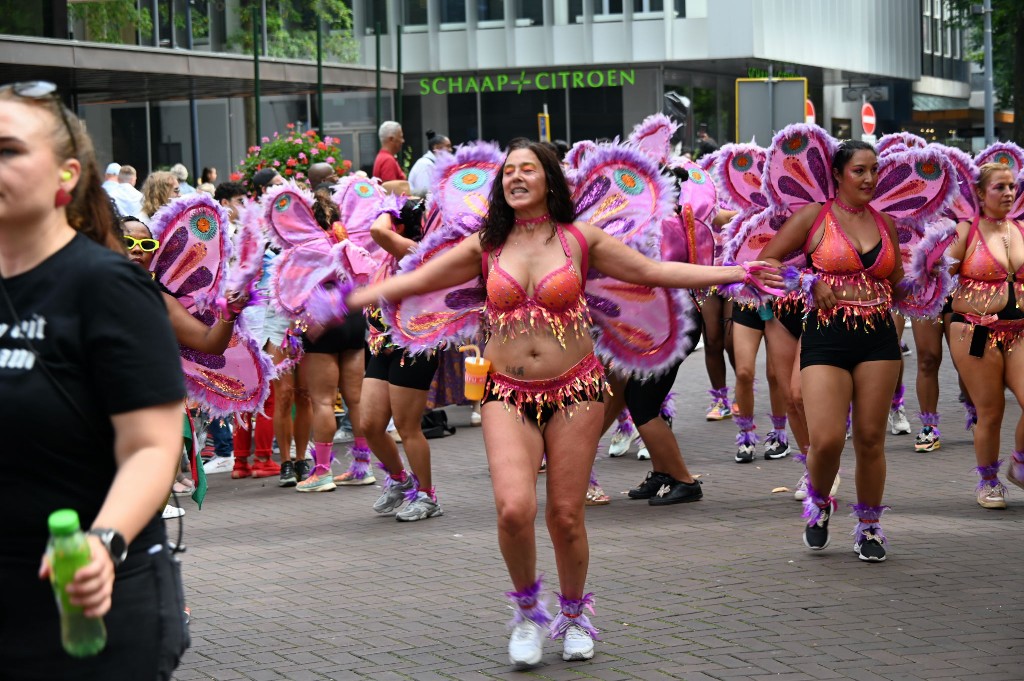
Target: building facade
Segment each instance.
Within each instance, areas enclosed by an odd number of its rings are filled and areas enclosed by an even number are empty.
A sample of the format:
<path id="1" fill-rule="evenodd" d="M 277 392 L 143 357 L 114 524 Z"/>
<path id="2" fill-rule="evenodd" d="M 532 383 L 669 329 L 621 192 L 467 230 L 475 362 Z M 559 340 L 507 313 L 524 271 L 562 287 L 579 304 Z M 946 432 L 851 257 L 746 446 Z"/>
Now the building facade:
<path id="1" fill-rule="evenodd" d="M 737 78 L 804 77 L 818 123 L 840 137 L 861 136 L 860 106 L 869 98 L 877 113 L 878 134 L 903 130 L 922 132 L 936 126 L 914 115 L 922 108 L 968 104 L 969 80 L 960 31 L 943 0 L 550 0 L 360 0 L 354 6 L 355 33 L 363 43 L 363 63 L 375 53 L 378 31 L 385 66 L 402 71 L 401 90 L 407 141 L 417 144 L 427 128 L 448 134 L 457 142 L 478 138 L 506 141 L 515 135 L 537 136 L 537 114 L 548 110 L 552 137 L 568 140 L 621 137 L 648 114 L 661 110 L 666 92 L 675 92 L 691 104 L 684 145 L 692 146 L 698 126 L 705 124 L 717 142 L 737 141 Z M 956 137 L 956 130 L 930 133 L 929 138 Z"/>

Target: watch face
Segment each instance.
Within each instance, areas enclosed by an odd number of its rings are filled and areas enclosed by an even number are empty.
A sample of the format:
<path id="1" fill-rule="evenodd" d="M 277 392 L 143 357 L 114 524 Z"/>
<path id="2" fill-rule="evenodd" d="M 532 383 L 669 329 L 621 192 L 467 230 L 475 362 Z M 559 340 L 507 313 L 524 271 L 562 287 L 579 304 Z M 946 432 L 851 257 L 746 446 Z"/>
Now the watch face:
<path id="1" fill-rule="evenodd" d="M 127 551 L 127 545 L 122 535 L 115 531 L 110 533 L 109 543 L 108 544 L 110 552 L 115 561 L 115 564 L 120 564 L 125 558 Z"/>

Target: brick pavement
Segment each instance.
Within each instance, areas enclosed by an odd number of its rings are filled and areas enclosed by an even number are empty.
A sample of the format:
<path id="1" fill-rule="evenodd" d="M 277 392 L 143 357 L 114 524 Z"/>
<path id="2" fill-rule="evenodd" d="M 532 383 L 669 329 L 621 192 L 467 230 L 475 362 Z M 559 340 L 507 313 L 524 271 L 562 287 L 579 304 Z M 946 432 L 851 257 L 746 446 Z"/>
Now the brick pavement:
<path id="1" fill-rule="evenodd" d="M 480 429 L 468 427 L 468 409 L 448 409 L 458 433 L 432 443 L 437 486 L 446 516 L 408 525 L 371 512 L 379 486 L 308 495 L 277 488 L 274 480 L 230 480 L 227 475 L 212 476 L 210 494 L 201 513 L 189 501 L 184 569 L 193 643 L 174 679 L 322 680 L 327 679 L 573 679 L 802 680 L 806 679 L 1019 681 L 1024 678 L 1024 617 L 1022 613 L 1024 492 L 1011 485 L 1008 511 L 983 510 L 974 501 L 973 451 L 956 398 L 955 380 L 947 354 L 942 370 L 943 449 L 931 454 L 914 454 L 912 436 L 889 436 L 886 531 L 891 541 L 889 561 L 875 566 L 859 562 L 851 549 L 852 518 L 836 515 L 831 548 L 814 555 L 801 545 L 800 505 L 788 494 L 771 494 L 773 487 L 795 485 L 800 469 L 790 458 L 741 466 L 733 463 L 734 424 L 704 422 L 707 380 L 700 352 L 685 363 L 678 377 L 676 431 L 692 471 L 702 476 L 706 498 L 699 503 L 657 508 L 625 498 L 625 491 L 645 476 L 648 463 L 599 455 L 596 471 L 613 504 L 587 510 L 592 559 L 588 586 L 597 596 L 596 624 L 604 631 L 593 662 L 562 663 L 558 643 L 547 644 L 543 666 L 526 673 L 511 672 L 506 657 L 508 611 L 501 593 L 510 587 L 495 540 L 495 518 Z M 538 523 L 539 567 L 555 581 L 554 560 L 546 530 Z M 854 459 L 850 446 L 844 455 L 841 505 L 852 501 Z M 756 412 L 760 433 L 766 432 L 767 390 L 762 379 Z M 1019 410 L 1013 404 L 1003 427 L 1004 451 L 1008 451 Z M 910 388 L 907 413 L 915 414 L 918 406 Z M 915 363 L 912 355 L 906 365 L 911 388 Z"/>

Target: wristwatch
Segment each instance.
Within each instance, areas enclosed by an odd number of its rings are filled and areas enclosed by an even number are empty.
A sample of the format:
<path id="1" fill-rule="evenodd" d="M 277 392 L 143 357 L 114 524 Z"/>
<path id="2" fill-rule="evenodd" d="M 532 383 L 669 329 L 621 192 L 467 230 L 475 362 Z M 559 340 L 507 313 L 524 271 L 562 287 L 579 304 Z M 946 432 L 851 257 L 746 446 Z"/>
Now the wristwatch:
<path id="1" fill-rule="evenodd" d="M 127 543 L 121 533 L 113 529 L 107 528 L 95 528 L 88 531 L 87 534 L 98 537 L 107 550 L 115 568 L 121 565 L 125 559 L 127 554 Z"/>

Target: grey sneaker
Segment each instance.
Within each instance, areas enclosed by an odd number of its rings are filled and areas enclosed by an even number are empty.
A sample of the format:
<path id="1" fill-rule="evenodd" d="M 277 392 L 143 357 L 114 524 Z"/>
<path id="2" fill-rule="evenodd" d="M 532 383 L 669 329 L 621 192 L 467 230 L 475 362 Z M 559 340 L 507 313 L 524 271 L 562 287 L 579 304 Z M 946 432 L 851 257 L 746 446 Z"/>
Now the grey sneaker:
<path id="1" fill-rule="evenodd" d="M 405 482 L 397 482 L 389 476 L 386 481 L 383 493 L 373 505 L 373 510 L 378 513 L 383 514 L 391 513 L 401 506 L 405 499 L 405 495 L 412 487 L 414 483 L 414 476 L 408 473 Z"/>
<path id="2" fill-rule="evenodd" d="M 443 515 L 443 511 L 439 504 L 435 501 L 425 492 L 419 490 L 415 499 L 410 502 L 407 506 L 396 514 L 396 519 L 401 522 L 412 522 Z"/>

